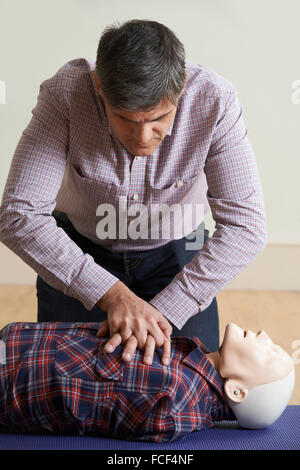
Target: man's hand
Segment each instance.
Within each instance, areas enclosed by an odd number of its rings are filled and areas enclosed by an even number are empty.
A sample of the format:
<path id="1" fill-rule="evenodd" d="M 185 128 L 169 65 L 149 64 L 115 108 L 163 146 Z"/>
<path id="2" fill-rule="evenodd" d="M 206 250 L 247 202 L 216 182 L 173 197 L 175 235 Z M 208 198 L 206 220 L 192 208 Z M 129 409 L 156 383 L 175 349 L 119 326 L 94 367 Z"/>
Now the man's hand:
<path id="1" fill-rule="evenodd" d="M 113 352 L 116 347 L 120 344 L 125 345 L 122 357 L 124 361 L 129 362 L 137 348 L 142 350 L 145 349 L 143 360 L 145 364 L 152 364 L 154 351 L 156 348 L 163 347 L 163 355 L 162 362 L 167 365 L 170 359 L 170 344 L 171 340 L 172 326 L 164 316 L 150 304 L 134 294 L 128 287 L 119 280 L 100 300 L 97 304 L 101 309 L 107 312 L 107 320 L 103 322 L 97 333 L 97 336 L 106 336 L 110 334 L 111 338 L 106 344 L 104 348 L 106 352 Z"/>

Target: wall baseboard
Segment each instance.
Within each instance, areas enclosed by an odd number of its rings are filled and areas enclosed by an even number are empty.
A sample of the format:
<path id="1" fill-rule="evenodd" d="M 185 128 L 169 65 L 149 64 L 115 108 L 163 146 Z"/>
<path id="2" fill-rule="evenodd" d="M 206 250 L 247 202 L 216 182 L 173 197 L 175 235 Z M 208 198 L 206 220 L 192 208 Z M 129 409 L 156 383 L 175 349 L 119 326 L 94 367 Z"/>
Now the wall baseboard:
<path id="1" fill-rule="evenodd" d="M 234 280 L 226 286 L 226 289 L 232 289 L 236 290 L 243 289 L 270 290 L 285 290 L 300 291 L 300 245 L 268 244 L 262 253 Z M 16 255 L 4 245 L 0 242 L 0 257 L 1 261 L 0 278 L 0 284 L 16 284 L 35 285 L 37 274 Z"/>

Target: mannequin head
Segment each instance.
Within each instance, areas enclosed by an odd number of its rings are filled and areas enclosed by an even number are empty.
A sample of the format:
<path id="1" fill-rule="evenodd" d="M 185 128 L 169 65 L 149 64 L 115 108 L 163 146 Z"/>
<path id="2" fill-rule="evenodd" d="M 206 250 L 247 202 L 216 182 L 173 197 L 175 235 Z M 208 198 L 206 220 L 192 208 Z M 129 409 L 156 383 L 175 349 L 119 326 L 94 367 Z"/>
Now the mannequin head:
<path id="1" fill-rule="evenodd" d="M 218 353 L 218 371 L 224 382 L 224 388 L 228 403 L 242 427 L 253 428 L 263 428 L 271 424 L 279 417 L 286 407 L 292 394 L 294 386 L 294 365 L 290 356 L 279 346 L 274 344 L 267 334 L 261 329 L 257 334 L 251 331 L 245 331 L 233 323 L 229 323 L 226 327 L 223 341 Z"/>

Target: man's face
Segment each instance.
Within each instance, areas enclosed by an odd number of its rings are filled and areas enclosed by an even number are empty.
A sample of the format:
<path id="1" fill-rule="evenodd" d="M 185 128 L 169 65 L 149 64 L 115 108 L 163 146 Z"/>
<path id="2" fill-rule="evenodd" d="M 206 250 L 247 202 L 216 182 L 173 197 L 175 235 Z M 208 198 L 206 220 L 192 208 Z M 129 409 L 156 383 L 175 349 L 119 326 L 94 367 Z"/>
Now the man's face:
<path id="1" fill-rule="evenodd" d="M 292 360 L 288 354 L 279 346 L 274 343 L 264 331 L 260 330 L 257 334 L 251 331 L 244 331 L 235 324 L 229 323 L 226 328 L 223 342 L 220 348 L 220 369 L 221 375 L 225 378 L 238 380 L 250 389 L 255 386 L 270 382 L 285 377 L 292 369 Z"/>
<path id="2" fill-rule="evenodd" d="M 177 107 L 166 98 L 158 105 L 150 111 L 144 111 L 132 112 L 112 107 L 106 103 L 100 88 L 96 73 L 95 78 L 97 89 L 104 102 L 107 116 L 109 122 L 114 134 L 117 138 L 131 154 L 139 156 L 146 156 L 152 154 L 164 139 L 175 118 Z"/>

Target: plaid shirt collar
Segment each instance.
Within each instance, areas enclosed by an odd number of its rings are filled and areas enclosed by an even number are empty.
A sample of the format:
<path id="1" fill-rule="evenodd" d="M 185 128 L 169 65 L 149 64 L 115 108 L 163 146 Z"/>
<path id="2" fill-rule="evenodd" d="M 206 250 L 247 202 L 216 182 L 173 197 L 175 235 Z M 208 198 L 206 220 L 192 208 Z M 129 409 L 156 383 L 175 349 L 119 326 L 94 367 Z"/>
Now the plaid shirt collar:
<path id="1" fill-rule="evenodd" d="M 192 340 L 196 346 L 183 360 L 183 362 L 193 368 L 196 372 L 201 374 L 206 381 L 210 386 L 212 397 L 212 403 L 211 416 L 215 421 L 228 419 L 231 420 L 236 418 L 228 404 L 225 393 L 223 380 L 207 357 L 207 354 L 211 352 L 196 336 Z"/>

